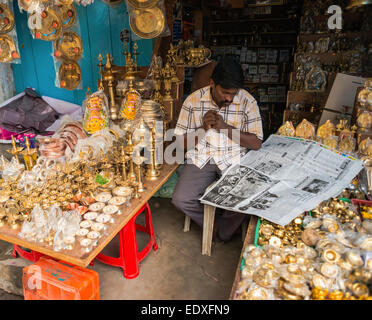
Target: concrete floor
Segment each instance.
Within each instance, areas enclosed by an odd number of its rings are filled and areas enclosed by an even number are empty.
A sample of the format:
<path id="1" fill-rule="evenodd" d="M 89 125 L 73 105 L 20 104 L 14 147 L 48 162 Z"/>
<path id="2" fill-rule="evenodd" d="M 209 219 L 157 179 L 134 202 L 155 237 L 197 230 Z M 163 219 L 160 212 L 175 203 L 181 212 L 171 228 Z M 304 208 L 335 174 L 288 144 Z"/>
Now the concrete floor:
<path id="1" fill-rule="evenodd" d="M 159 198 L 152 198 L 150 202 L 156 239 L 159 247 L 156 252 L 152 251 L 140 264 L 140 275 L 134 279 L 128 279 L 124 278 L 122 270 L 96 261 L 94 265 L 89 267 L 99 273 L 101 297 L 102 300 L 121 300 L 172 299 L 186 300 L 190 299 L 201 300 L 228 299 L 232 286 L 242 246 L 241 235 L 236 235 L 229 243 L 217 243 L 212 246 L 212 257 L 201 255 L 202 229 L 192 222 L 191 229 L 187 234 L 183 232 L 184 215 L 173 207 L 169 199 Z M 118 239 L 114 238 L 112 242 L 102 252 L 113 256 L 118 256 Z M 139 231 L 137 237 L 139 249 L 143 248 L 148 237 Z M 5 293 L 0 290 L 0 300 L 22 299 L 22 297 Z M 136 222 L 142 223 L 140 214 Z"/>

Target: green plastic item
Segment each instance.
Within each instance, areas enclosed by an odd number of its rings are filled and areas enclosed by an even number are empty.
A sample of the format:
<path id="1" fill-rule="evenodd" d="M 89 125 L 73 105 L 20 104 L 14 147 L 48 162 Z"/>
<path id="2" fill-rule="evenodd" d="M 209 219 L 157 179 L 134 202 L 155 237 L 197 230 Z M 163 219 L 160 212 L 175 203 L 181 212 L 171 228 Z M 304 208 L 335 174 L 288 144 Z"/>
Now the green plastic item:
<path id="1" fill-rule="evenodd" d="M 167 198 L 171 198 L 178 180 L 178 174 L 176 171 L 163 185 L 153 196 L 154 197 Z"/>
<path id="2" fill-rule="evenodd" d="M 255 233 L 254 245 L 257 247 L 262 248 L 262 247 L 258 245 L 259 230 L 260 222 L 260 220 L 261 222 L 260 217 L 257 222 Z"/>
<path id="3" fill-rule="evenodd" d="M 103 185 L 109 182 L 109 181 L 110 180 L 106 179 L 99 174 L 98 173 L 95 179 L 95 182 L 101 185 Z"/>
<path id="4" fill-rule="evenodd" d="M 242 259 L 240 267 L 240 271 L 242 272 L 243 267 L 245 263 L 245 260 L 243 256 Z"/>
<path id="5" fill-rule="evenodd" d="M 346 202 L 351 203 L 351 200 L 346 198 L 339 198 L 339 200 Z"/>

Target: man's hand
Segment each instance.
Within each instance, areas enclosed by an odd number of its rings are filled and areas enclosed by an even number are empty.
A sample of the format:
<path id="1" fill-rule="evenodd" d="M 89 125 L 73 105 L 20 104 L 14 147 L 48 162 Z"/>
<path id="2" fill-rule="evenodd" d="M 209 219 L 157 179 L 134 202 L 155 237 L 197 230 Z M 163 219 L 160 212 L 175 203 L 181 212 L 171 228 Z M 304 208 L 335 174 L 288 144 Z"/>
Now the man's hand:
<path id="1" fill-rule="evenodd" d="M 204 115 L 203 120 L 203 127 L 205 131 L 209 130 L 211 128 L 216 124 L 217 118 L 217 112 L 213 110 L 210 110 Z"/>
<path id="2" fill-rule="evenodd" d="M 228 127 L 228 125 L 224 122 L 223 117 L 219 114 L 216 113 L 216 120 L 214 126 L 213 124 L 213 128 L 217 130 L 218 131 L 222 129 L 227 129 Z"/>

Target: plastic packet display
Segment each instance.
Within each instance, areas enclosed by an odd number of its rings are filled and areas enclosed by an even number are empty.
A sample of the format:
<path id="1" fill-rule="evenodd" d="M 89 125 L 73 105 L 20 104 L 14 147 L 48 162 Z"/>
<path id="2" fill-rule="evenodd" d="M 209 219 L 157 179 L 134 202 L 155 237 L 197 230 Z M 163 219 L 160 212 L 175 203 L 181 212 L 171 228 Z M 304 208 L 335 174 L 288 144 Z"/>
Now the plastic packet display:
<path id="1" fill-rule="evenodd" d="M 120 117 L 125 120 L 134 120 L 138 118 L 138 115 L 142 102 L 141 96 L 135 89 L 131 88 L 126 92 L 125 96 L 122 101 L 121 106 L 119 113 Z"/>
<path id="2" fill-rule="evenodd" d="M 91 134 L 109 127 L 109 115 L 108 100 L 104 92 L 99 90 L 86 98 L 83 103 L 83 110 L 84 114 L 83 119 L 83 127 L 85 131 L 89 134 Z"/>
<path id="3" fill-rule="evenodd" d="M 131 30 L 134 34 L 132 37 L 133 40 L 147 39 L 151 39 L 159 37 L 171 36 L 170 30 L 167 23 L 164 1 L 162 0 L 156 2 L 152 2 L 152 5 L 145 8 L 134 7 L 132 6 L 142 2 L 140 2 L 129 0 L 131 1 L 126 0 L 127 8 L 129 16 L 129 23 Z"/>
<path id="4" fill-rule="evenodd" d="M 22 173 L 25 169 L 25 166 L 17 161 L 15 157 L 14 156 L 11 160 L 9 165 L 3 170 L 2 175 L 3 178 L 5 182 L 11 181 L 15 181 Z"/>
<path id="5" fill-rule="evenodd" d="M 247 295 L 242 295 L 241 298 L 245 300 L 273 300 L 275 299 L 273 289 L 270 289 L 264 288 L 254 283 L 250 286 L 250 287 L 246 294 Z"/>
<path id="6" fill-rule="evenodd" d="M 331 135 L 329 136 L 328 136 L 322 140 L 322 143 L 328 147 L 332 149 L 336 150 L 338 145 L 338 137 L 336 136 Z"/>
<path id="7" fill-rule="evenodd" d="M 0 32 L 0 49 L 1 47 L 0 56 L 0 63 L 14 63 L 18 64 L 21 63 L 19 47 L 18 46 L 18 41 L 17 34 L 15 26 L 15 21 L 13 9 L 13 0 L 0 0 L 1 15 Z"/>
<path id="8" fill-rule="evenodd" d="M 355 151 L 356 143 L 355 139 L 350 135 L 346 135 L 346 136 L 341 137 L 338 147 L 339 151 L 344 152 L 350 154 L 354 152 Z"/>

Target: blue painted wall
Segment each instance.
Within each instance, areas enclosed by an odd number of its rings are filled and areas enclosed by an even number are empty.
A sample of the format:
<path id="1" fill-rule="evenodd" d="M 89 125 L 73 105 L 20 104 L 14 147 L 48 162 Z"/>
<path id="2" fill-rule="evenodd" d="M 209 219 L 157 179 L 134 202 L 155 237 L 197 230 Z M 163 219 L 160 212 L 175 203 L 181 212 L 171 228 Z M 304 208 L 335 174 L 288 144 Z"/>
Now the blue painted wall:
<path id="1" fill-rule="evenodd" d="M 26 87 L 33 87 L 40 94 L 82 105 L 88 87 L 94 92 L 97 88 L 97 80 L 99 79 L 98 56 L 100 52 L 105 59 L 107 53 L 112 53 L 115 65 L 125 65 L 122 43 L 120 39 L 120 31 L 125 28 L 130 31 L 127 8 L 124 0 L 118 7 L 110 7 L 100 0 L 96 0 L 93 4 L 86 7 L 75 5 L 79 20 L 80 30 L 84 48 L 83 58 L 78 62 L 82 70 L 82 89 L 71 91 L 55 87 L 55 72 L 52 52 L 53 42 L 33 39 L 27 24 L 27 16 L 25 12 L 20 13 L 17 1 L 14 1 L 14 10 L 18 40 L 21 58 L 21 64 L 12 64 L 13 69 L 16 93 L 22 92 Z M 138 66 L 148 66 L 151 59 L 153 44 L 153 40 L 136 40 L 139 48 Z"/>

